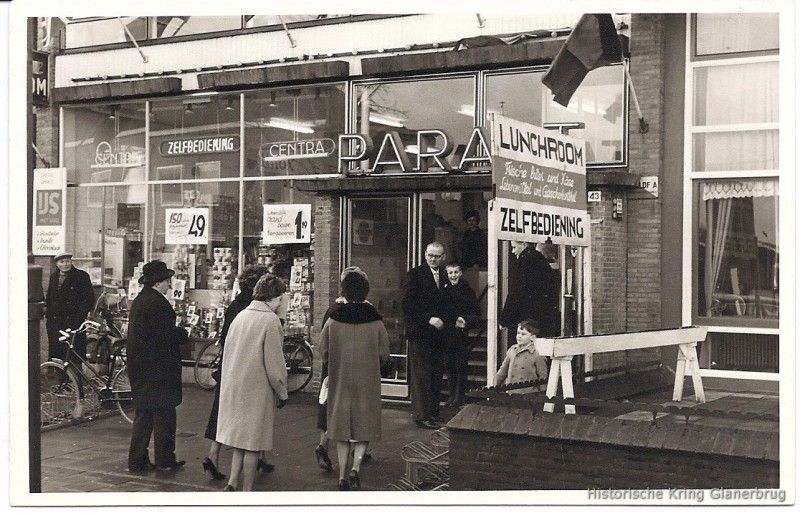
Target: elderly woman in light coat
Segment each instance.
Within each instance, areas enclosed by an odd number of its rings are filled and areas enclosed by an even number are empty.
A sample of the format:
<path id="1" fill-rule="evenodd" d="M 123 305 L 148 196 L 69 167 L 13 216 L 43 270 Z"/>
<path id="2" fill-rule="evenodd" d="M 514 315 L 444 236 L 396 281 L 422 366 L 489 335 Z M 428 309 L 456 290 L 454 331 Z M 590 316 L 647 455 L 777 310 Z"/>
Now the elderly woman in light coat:
<path id="1" fill-rule="evenodd" d="M 337 441 L 337 456 L 339 467 L 339 490 L 360 490 L 360 466 L 369 442 L 381 439 L 381 379 L 380 366 L 389 359 L 389 337 L 380 315 L 374 307 L 365 301 L 369 290 L 369 282 L 365 274 L 356 272 L 345 275 L 341 283 L 342 292 L 347 302 L 332 312 L 321 333 L 320 355 L 328 367 L 328 396 L 327 407 L 328 427 L 327 434 L 329 439 Z M 353 451 L 353 465 L 347 480 L 345 475 L 351 447 Z"/>
<path id="2" fill-rule="evenodd" d="M 283 342 L 283 333 L 280 320 L 276 313 L 286 286 L 280 279 L 272 275 L 265 275 L 260 278 L 253 290 L 253 302 L 233 320 L 227 335 L 222 371 L 225 378 L 221 384 L 216 440 L 220 443 L 234 448 L 229 481 L 225 491 L 236 491 L 240 473 L 242 474 L 242 490 L 251 491 L 255 479 L 259 451 L 272 449 L 275 408 L 282 408 L 287 398 L 287 374 L 282 350 Z"/>

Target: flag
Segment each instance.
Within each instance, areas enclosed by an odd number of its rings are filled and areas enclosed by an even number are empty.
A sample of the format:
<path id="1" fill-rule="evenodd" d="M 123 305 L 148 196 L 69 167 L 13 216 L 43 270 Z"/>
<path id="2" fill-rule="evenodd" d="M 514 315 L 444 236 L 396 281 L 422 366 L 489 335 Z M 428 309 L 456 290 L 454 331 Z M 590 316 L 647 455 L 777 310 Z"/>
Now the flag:
<path id="1" fill-rule="evenodd" d="M 622 60 L 621 47 L 614 22 L 610 14 L 584 14 L 580 19 L 575 27 L 554 59 L 546 74 L 542 79 L 542 83 L 553 92 L 555 101 L 563 106 L 567 106 L 573 94 L 589 71 Z"/>

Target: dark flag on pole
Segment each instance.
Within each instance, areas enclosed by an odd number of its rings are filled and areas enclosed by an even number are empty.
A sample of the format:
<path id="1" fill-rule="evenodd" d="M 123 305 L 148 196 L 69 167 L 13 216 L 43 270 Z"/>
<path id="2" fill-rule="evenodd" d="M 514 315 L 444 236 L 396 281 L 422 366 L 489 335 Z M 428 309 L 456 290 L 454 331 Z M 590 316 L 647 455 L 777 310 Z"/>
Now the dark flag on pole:
<path id="1" fill-rule="evenodd" d="M 546 74 L 542 79 L 542 83 L 552 91 L 556 102 L 566 107 L 575 91 L 579 86 L 588 72 L 599 67 L 605 66 L 622 59 L 621 47 L 615 24 L 610 14 L 584 14 L 580 19 L 575 27 L 554 59 Z"/>

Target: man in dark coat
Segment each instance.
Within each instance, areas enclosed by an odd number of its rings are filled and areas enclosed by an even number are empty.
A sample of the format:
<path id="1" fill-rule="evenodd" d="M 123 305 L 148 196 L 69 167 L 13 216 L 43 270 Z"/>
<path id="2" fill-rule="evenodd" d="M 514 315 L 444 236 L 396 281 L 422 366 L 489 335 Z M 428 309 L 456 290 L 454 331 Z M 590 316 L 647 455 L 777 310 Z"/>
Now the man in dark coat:
<path id="1" fill-rule="evenodd" d="M 86 318 L 94 305 L 95 298 L 89 274 L 72 266 L 72 254 L 65 252 L 55 255 L 54 260 L 58 270 L 52 273 L 49 282 L 46 300 L 47 318 L 46 326 L 49 344 L 49 358 L 65 359 L 68 347 L 66 343 L 59 341 L 60 331 L 70 328 L 77 329 Z M 76 336 L 74 346 L 76 353 L 84 357 L 86 353 L 86 337 L 83 333 Z M 76 358 L 72 358 L 74 364 L 81 363 Z"/>
<path id="2" fill-rule="evenodd" d="M 145 286 L 133 302 L 130 310 L 127 353 L 129 374 L 135 411 L 135 417 L 132 430 L 128 461 L 129 471 L 149 470 L 157 466 L 161 470 L 169 470 L 186 464 L 184 460 L 177 460 L 175 455 L 176 407 L 182 402 L 181 361 L 179 345 L 188 341 L 188 333 L 182 328 L 176 327 L 176 313 L 165 296 L 175 271 L 167 268 L 165 263 L 157 260 L 145 264 L 140 282 Z M 154 440 L 155 466 L 149 461 L 148 449 L 152 433 Z"/>
<path id="3" fill-rule="evenodd" d="M 402 308 L 404 314 L 406 335 L 409 343 L 408 352 L 410 371 L 410 383 L 413 418 L 419 428 L 436 429 L 440 427 L 437 423 L 444 365 L 443 319 L 447 311 L 446 305 L 447 295 L 443 292 L 448 279 L 443 263 L 445 250 L 442 244 L 434 242 L 427 245 L 425 256 L 426 263 L 414 268 L 408 272 L 404 285 Z"/>
<path id="4" fill-rule="evenodd" d="M 532 244 L 522 241 L 511 241 L 512 251 L 517 257 L 510 262 L 508 280 L 508 293 L 499 320 L 501 327 L 508 328 L 509 345 L 513 345 L 516 335 L 517 326 L 520 321 L 527 318 L 537 320 L 542 328 L 539 336 L 558 336 L 551 330 L 545 330 L 546 325 L 549 329 L 557 325 L 553 320 L 553 316 L 558 314 L 557 304 L 558 300 L 552 277 L 552 268 L 547 260 Z"/>

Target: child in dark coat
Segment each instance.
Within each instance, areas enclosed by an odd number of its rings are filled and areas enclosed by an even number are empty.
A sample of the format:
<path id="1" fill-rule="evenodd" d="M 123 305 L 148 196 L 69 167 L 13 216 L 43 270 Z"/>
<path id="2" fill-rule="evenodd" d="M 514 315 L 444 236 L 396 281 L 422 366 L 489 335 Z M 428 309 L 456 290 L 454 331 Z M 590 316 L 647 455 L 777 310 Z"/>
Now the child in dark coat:
<path id="1" fill-rule="evenodd" d="M 446 266 L 449 283 L 445 285 L 445 290 L 449 297 L 449 307 L 445 322 L 444 338 L 445 342 L 445 366 L 447 375 L 448 391 L 448 401 L 445 406 L 463 406 L 465 399 L 465 395 L 468 388 L 468 364 L 472 346 L 469 341 L 468 330 L 476 327 L 480 324 L 479 303 L 476 295 L 472 288 L 466 280 L 462 279 L 462 270 L 460 265 L 456 263 L 451 263 Z"/>

